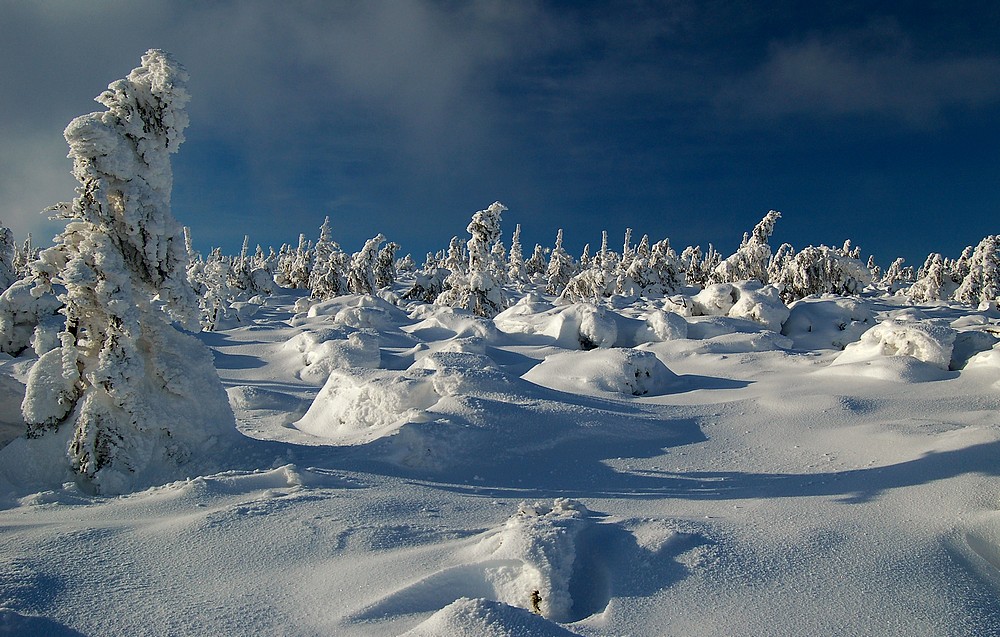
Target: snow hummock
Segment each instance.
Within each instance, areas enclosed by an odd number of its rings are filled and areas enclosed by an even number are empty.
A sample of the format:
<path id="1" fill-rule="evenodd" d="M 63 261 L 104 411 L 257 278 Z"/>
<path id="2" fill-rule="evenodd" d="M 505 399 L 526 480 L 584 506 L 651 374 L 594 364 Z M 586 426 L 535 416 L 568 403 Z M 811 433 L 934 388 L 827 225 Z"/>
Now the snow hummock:
<path id="1" fill-rule="evenodd" d="M 524 379 L 545 387 L 576 393 L 593 394 L 609 393 L 630 396 L 651 396 L 664 394 L 679 387 L 679 378 L 665 366 L 653 352 L 626 348 L 615 348 L 601 350 L 564 352 L 551 355 L 524 375 Z"/>

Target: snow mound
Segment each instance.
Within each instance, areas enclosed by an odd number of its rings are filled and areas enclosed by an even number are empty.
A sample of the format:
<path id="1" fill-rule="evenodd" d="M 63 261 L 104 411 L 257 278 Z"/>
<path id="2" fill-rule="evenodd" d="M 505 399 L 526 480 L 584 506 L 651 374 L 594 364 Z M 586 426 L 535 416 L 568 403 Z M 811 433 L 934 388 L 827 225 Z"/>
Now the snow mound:
<path id="1" fill-rule="evenodd" d="M 379 346 L 379 336 L 376 331 L 366 328 L 355 331 L 342 328 L 326 328 L 303 332 L 286 341 L 283 347 L 301 355 L 301 368 L 298 373 L 300 379 L 317 384 L 323 384 L 334 369 L 351 367 L 376 369 L 380 367 L 381 361 Z"/>
<path id="2" fill-rule="evenodd" d="M 466 310 L 445 306 L 424 305 L 419 307 L 409 316 L 419 321 L 413 325 L 404 328 L 405 331 L 425 341 L 437 341 L 449 339 L 476 337 L 489 342 L 496 342 L 499 333 L 492 321 L 475 315 Z"/>
<path id="3" fill-rule="evenodd" d="M 552 339 L 552 344 L 567 349 L 588 349 L 618 347 L 631 347 L 645 343 L 687 338 L 687 322 L 679 314 L 656 309 L 649 312 L 644 319 L 631 318 L 591 303 L 578 303 L 567 306 L 555 307 L 530 296 L 504 311 L 493 320 L 501 331 L 510 334 L 539 335 Z"/>
<path id="4" fill-rule="evenodd" d="M 485 574 L 495 590 L 498 601 L 536 611 L 545 617 L 558 621 L 573 621 L 573 599 L 569 589 L 577 557 L 576 542 L 581 532 L 593 525 L 589 512 L 581 502 L 558 497 L 551 505 L 539 503 L 521 504 L 517 513 L 498 531 L 483 538 L 476 550 L 482 557 L 497 561 L 499 567 L 486 569 Z"/>
<path id="5" fill-rule="evenodd" d="M 873 360 L 889 356 L 908 356 L 943 370 L 948 370 L 951 360 L 952 352 L 957 333 L 952 328 L 925 322 L 915 322 L 896 319 L 888 319 L 866 331 L 858 342 L 849 345 L 833 364 L 840 365 Z"/>
<path id="6" fill-rule="evenodd" d="M 763 324 L 767 329 L 779 331 L 783 322 L 788 318 L 789 310 L 781 300 L 778 289 L 771 285 L 763 286 L 755 280 L 731 284 L 725 283 L 709 285 L 692 297 L 692 311 L 694 315 L 715 316 L 725 316 L 750 320 Z"/>
<path id="7" fill-rule="evenodd" d="M 644 323 L 636 335 L 636 344 L 648 342 L 679 340 L 688 338 L 688 324 L 684 317 L 674 312 L 668 312 L 660 310 L 655 310 L 646 316 Z"/>
<path id="8" fill-rule="evenodd" d="M 336 325 L 356 329 L 367 328 L 377 330 L 390 330 L 398 325 L 406 322 L 406 315 L 394 305 L 378 297 L 367 295 L 346 295 L 310 305 L 307 311 L 293 317 L 292 325 L 297 326 L 316 318 L 323 317 Z"/>
<path id="9" fill-rule="evenodd" d="M 796 348 L 801 350 L 832 349 L 842 350 L 850 344 L 859 340 L 863 334 L 876 323 L 869 303 L 853 298 L 827 296 L 829 297 L 809 297 L 799 300 L 792 304 L 789 315 L 782 328 L 781 333 L 791 338 Z"/>
<path id="10" fill-rule="evenodd" d="M 240 385 L 226 389 L 230 403 L 235 409 L 246 410 L 255 410 L 294 411 L 298 406 L 300 400 L 296 397 L 286 393 L 249 385 Z"/>
<path id="11" fill-rule="evenodd" d="M 594 392 L 640 396 L 661 395 L 677 389 L 680 383 L 679 378 L 662 363 L 653 352 L 623 348 L 601 350 L 565 352 L 551 355 L 524 375 L 524 379 L 541 386 L 568 392 L 585 394 Z"/>
<path id="12" fill-rule="evenodd" d="M 474 599 L 463 597 L 451 603 L 414 628 L 404 633 L 399 637 L 568 637 L 576 634 L 559 625 L 531 612 L 503 603 L 480 598 Z"/>
<path id="13" fill-rule="evenodd" d="M 434 390 L 430 371 L 416 369 L 404 372 L 353 368 L 333 370 L 304 416 L 293 424 L 297 429 L 339 444 L 360 444 L 393 433 L 406 422 L 423 418 L 422 412 L 436 403 L 440 397 Z"/>

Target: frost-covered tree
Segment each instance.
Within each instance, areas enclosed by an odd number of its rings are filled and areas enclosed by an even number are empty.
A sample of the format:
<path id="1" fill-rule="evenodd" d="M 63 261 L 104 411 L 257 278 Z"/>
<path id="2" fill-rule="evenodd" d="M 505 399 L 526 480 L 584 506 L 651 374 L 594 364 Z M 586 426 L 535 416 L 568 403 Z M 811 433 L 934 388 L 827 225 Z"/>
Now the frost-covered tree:
<path id="1" fill-rule="evenodd" d="M 555 295 L 560 294 L 575 273 L 575 268 L 572 258 L 563 247 L 563 229 L 558 229 L 554 248 L 552 249 L 548 266 L 546 270 L 546 277 L 547 281 L 546 292 Z"/>
<path id="2" fill-rule="evenodd" d="M 433 303 L 444 289 L 444 282 L 450 273 L 447 269 L 441 266 L 439 260 L 431 253 L 427 253 L 423 268 L 415 273 L 415 281 L 411 288 L 401 298 L 408 300 L 420 301 L 426 303 Z"/>
<path id="3" fill-rule="evenodd" d="M 392 286 L 396 279 L 397 274 L 395 266 L 395 253 L 401 246 L 394 242 L 388 242 L 380 251 L 377 256 L 374 270 L 375 284 L 378 289 L 383 289 Z"/>
<path id="4" fill-rule="evenodd" d="M 462 245 L 462 241 L 457 236 L 453 236 L 450 242 L 444 266 L 453 274 L 464 274 L 466 270 L 466 256 Z"/>
<path id="5" fill-rule="evenodd" d="M 912 268 L 904 265 L 906 259 L 899 257 L 893 261 L 882 276 L 879 284 L 887 291 L 893 294 L 914 282 L 915 277 Z M 872 274 L 873 280 L 875 275 Z"/>
<path id="6" fill-rule="evenodd" d="M 437 304 L 466 309 L 479 316 L 492 318 L 505 308 L 506 302 L 502 288 L 492 272 L 492 263 L 491 248 L 501 236 L 501 213 L 508 209 L 499 202 L 495 202 L 486 209 L 476 212 L 467 228 L 471 237 L 467 243 L 469 259 L 467 273 L 452 271 L 446 282 L 447 289 L 435 300 Z"/>
<path id="7" fill-rule="evenodd" d="M 12 262 L 17 279 L 28 277 L 31 273 L 31 269 L 30 264 L 36 260 L 38 256 L 38 249 L 34 247 L 31 233 L 28 234 L 21 247 L 16 249 L 14 257 Z"/>
<path id="8" fill-rule="evenodd" d="M 172 327 L 171 318 L 196 326 L 195 302 L 185 274 L 188 258 L 178 225 L 169 211 L 172 178 L 169 155 L 179 149 L 188 119 L 183 107 L 187 103 L 186 72 L 165 52 L 150 49 L 126 79 L 116 81 L 96 99 L 109 110 L 78 117 L 64 131 L 79 186 L 71 208 L 66 209 L 67 224 L 53 247 L 43 251 L 34 267 L 36 289 L 42 294 L 59 289 L 65 320 L 58 347 L 42 355 L 29 374 L 22 410 L 32 436 L 65 436 L 68 459 L 63 459 L 85 487 L 102 492 L 120 492 L 131 488 L 134 480 L 159 479 L 162 471 L 207 450 L 234 427 L 233 415 L 207 349 L 198 341 Z"/>
<path id="9" fill-rule="evenodd" d="M 381 233 L 367 241 L 360 251 L 352 255 L 347 277 L 347 283 L 348 291 L 353 294 L 373 294 L 377 288 L 375 276 L 375 268 L 377 260 L 379 247 L 386 239 Z"/>
<path id="10" fill-rule="evenodd" d="M 507 275 L 510 282 L 516 285 L 522 284 L 528 282 L 528 274 L 525 265 L 521 241 L 521 225 L 517 224 L 513 233 L 510 250 L 508 254 L 508 264 Z"/>
<path id="11" fill-rule="evenodd" d="M 730 283 L 749 280 L 756 280 L 765 284 L 769 281 L 767 271 L 771 256 L 771 250 L 767 240 L 772 234 L 776 222 L 781 216 L 780 212 L 771 209 L 754 228 L 752 232 L 744 235 L 740 248 L 734 253 L 716 266 L 712 273 L 712 281 L 716 283 Z"/>
<path id="12" fill-rule="evenodd" d="M 304 233 L 299 236 L 298 246 L 291 257 L 288 263 L 285 286 L 297 289 L 304 289 L 309 287 L 309 282 L 313 264 L 313 250 L 311 242 L 306 237 Z"/>
<path id="13" fill-rule="evenodd" d="M 8 228 L 4 226 L 0 226 L 0 292 L 8 287 L 18 278 L 14 262 L 17 250 L 14 240 L 12 231 Z"/>
<path id="14" fill-rule="evenodd" d="M 536 244 L 531 256 L 525 261 L 525 269 L 529 278 L 546 272 L 546 260 L 544 250 L 540 244 Z"/>
<path id="15" fill-rule="evenodd" d="M 985 302 L 994 301 L 1000 296 L 1000 235 L 989 235 L 980 241 L 967 262 L 968 272 L 955 292 L 954 299 L 959 302 L 975 305 Z"/>
<path id="16" fill-rule="evenodd" d="M 920 275 L 910 288 L 909 295 L 915 303 L 925 303 L 943 300 L 948 298 L 950 294 L 947 289 L 950 278 L 945 264 L 945 260 L 940 253 L 933 253 L 928 256 L 920 270 Z"/>
<path id="17" fill-rule="evenodd" d="M 403 272 L 408 273 L 416 271 L 416 264 L 411 254 L 407 253 L 404 257 L 397 259 L 395 266 L 397 272 Z"/>
<path id="18" fill-rule="evenodd" d="M 871 276 L 864 264 L 859 260 L 845 255 L 838 249 L 822 245 L 807 247 L 797 254 L 786 256 L 783 267 L 772 282 L 781 292 L 782 299 L 787 302 L 815 294 L 826 293 L 844 295 L 858 295 L 871 281 Z"/>
<path id="19" fill-rule="evenodd" d="M 343 292 L 342 282 L 346 256 L 337 242 L 333 240 L 329 217 L 326 216 L 320 228 L 319 237 L 313 249 L 313 264 L 310 271 L 308 285 L 313 297 L 323 299 L 330 298 Z"/>

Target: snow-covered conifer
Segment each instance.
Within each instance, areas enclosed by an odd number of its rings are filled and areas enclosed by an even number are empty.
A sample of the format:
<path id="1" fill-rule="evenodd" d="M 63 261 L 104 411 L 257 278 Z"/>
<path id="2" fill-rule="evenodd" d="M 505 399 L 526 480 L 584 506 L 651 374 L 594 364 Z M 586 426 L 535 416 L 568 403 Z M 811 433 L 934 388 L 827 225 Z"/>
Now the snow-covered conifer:
<path id="1" fill-rule="evenodd" d="M 0 225 L 0 291 L 4 290 L 8 287 L 18 278 L 14 262 L 17 251 L 12 232 L 9 228 Z"/>
<path id="2" fill-rule="evenodd" d="M 446 259 L 444 265 L 452 274 L 464 274 L 466 270 L 466 257 L 461 240 L 457 236 L 453 236 L 450 241 Z"/>
<path id="3" fill-rule="evenodd" d="M 423 267 L 415 273 L 414 285 L 402 296 L 403 299 L 433 303 L 444 289 L 444 281 L 450 273 L 446 268 L 440 266 L 439 260 L 431 253 L 427 253 Z"/>
<path id="4" fill-rule="evenodd" d="M 60 335 L 60 346 L 42 355 L 29 376 L 22 409 L 33 435 L 66 435 L 69 465 L 87 487 L 104 492 L 119 492 L 130 488 L 133 480 L 160 473 L 164 466 L 182 464 L 193 454 L 205 452 L 221 435 L 234 430 L 233 414 L 206 347 L 173 327 L 164 312 L 188 325 L 195 324 L 195 300 L 186 278 L 188 258 L 179 227 L 170 212 L 171 172 L 169 155 L 179 149 L 188 120 L 185 111 L 187 73 L 167 53 L 150 49 L 126 79 L 116 81 L 96 99 L 109 110 L 78 117 L 65 130 L 75 177 L 80 182 L 66 228 L 56 238 L 56 245 L 42 252 L 34 269 L 36 286 L 44 293 L 61 283 L 66 328 Z"/>
<path id="5" fill-rule="evenodd" d="M 905 260 L 902 256 L 893 261 L 882 276 L 879 284 L 888 292 L 892 294 L 914 282 L 914 274 L 911 267 L 904 266 Z"/>
<path id="6" fill-rule="evenodd" d="M 377 289 L 383 289 L 392 286 L 396 279 L 397 274 L 395 264 L 395 253 L 401 246 L 394 242 L 388 242 L 380 251 L 377 256 L 374 270 L 375 282 Z"/>
<path id="7" fill-rule="evenodd" d="M 712 281 L 718 283 L 730 283 L 739 281 L 756 280 L 766 284 L 768 280 L 767 270 L 771 257 L 771 249 L 767 242 L 772 233 L 776 222 L 781 216 L 780 212 L 771 209 L 754 228 L 752 232 L 745 235 L 740 247 L 735 253 L 724 260 L 713 270 Z"/>
<path id="8" fill-rule="evenodd" d="M 1000 235 L 989 235 L 980 241 L 968 261 L 968 272 L 955 292 L 954 299 L 959 302 L 975 305 L 985 302 L 994 301 L 1000 296 Z"/>
<path id="9" fill-rule="evenodd" d="M 872 276 L 873 281 L 881 281 L 883 273 L 880 267 L 876 263 L 874 255 L 870 255 L 867 262 L 867 267 Z"/>
<path id="10" fill-rule="evenodd" d="M 395 266 L 397 272 L 404 272 L 408 273 L 416 271 L 416 264 L 411 254 L 407 253 L 405 256 L 397 260 Z"/>
<path id="11" fill-rule="evenodd" d="M 949 294 L 946 290 L 946 283 L 949 279 L 944 259 L 940 253 L 933 253 L 928 256 L 919 272 L 919 277 L 910 288 L 909 295 L 914 303 L 927 303 L 947 299 Z"/>
<path id="12" fill-rule="evenodd" d="M 508 254 L 508 267 L 507 272 L 508 280 L 516 285 L 528 282 L 528 274 L 525 265 L 521 241 L 521 225 L 517 224 L 513 233 L 510 250 Z"/>
<path id="13" fill-rule="evenodd" d="M 467 230 L 471 236 L 467 244 L 469 257 L 467 274 L 453 271 L 446 281 L 446 289 L 436 300 L 437 304 L 466 309 L 479 316 L 492 318 L 505 308 L 506 303 L 501 286 L 491 271 L 492 258 L 490 250 L 501 235 L 500 223 L 502 214 L 507 208 L 499 202 L 494 202 L 489 207 L 474 214 Z"/>
<path id="14" fill-rule="evenodd" d="M 575 273 L 575 268 L 572 259 L 563 247 L 563 229 L 558 229 L 555 245 L 550 255 L 550 260 L 546 272 L 547 285 L 546 292 L 555 295 L 559 295 Z"/>
<path id="15" fill-rule="evenodd" d="M 298 245 L 290 260 L 288 267 L 285 286 L 297 289 L 305 289 L 309 287 L 310 276 L 313 265 L 313 251 L 311 242 L 307 240 L 304 233 L 299 236 Z"/>
<path id="16" fill-rule="evenodd" d="M 349 292 L 355 294 L 373 294 L 377 288 L 375 276 L 375 268 L 377 260 L 379 247 L 385 240 L 385 236 L 380 233 L 374 237 L 368 239 L 362 249 L 351 257 L 347 278 L 347 287 Z"/>
<path id="17" fill-rule="evenodd" d="M 822 246 L 809 246 L 785 261 L 785 266 L 772 283 L 781 291 L 782 299 L 788 302 L 814 294 L 828 293 L 832 294 L 849 295 L 860 294 L 866 285 L 871 282 L 871 276 L 864 264 L 859 260 L 846 256 L 840 250 Z"/>
<path id="18" fill-rule="evenodd" d="M 546 262 L 544 250 L 540 244 L 536 244 L 531 256 L 524 262 L 526 272 L 529 277 L 544 273 L 546 269 Z"/>

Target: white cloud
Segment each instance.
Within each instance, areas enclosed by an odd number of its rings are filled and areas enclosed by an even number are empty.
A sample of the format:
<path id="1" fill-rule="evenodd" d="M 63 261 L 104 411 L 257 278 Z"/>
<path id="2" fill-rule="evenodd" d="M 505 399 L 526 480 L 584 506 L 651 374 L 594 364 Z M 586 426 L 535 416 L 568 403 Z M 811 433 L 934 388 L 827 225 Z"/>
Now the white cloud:
<path id="1" fill-rule="evenodd" d="M 722 92 L 724 106 L 750 116 L 780 117 L 789 115 L 832 116 L 877 114 L 897 118 L 911 125 L 933 124 L 946 109 L 953 107 L 978 107 L 1000 101 L 1000 58 L 994 56 L 946 55 L 923 57 L 908 37 L 895 24 L 879 22 L 860 30 L 829 34 L 814 34 L 796 41 L 772 43 L 765 63 Z"/>

